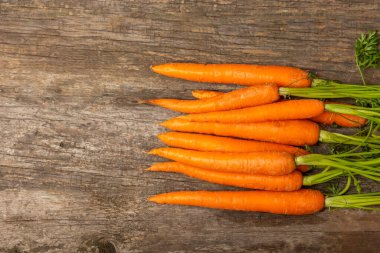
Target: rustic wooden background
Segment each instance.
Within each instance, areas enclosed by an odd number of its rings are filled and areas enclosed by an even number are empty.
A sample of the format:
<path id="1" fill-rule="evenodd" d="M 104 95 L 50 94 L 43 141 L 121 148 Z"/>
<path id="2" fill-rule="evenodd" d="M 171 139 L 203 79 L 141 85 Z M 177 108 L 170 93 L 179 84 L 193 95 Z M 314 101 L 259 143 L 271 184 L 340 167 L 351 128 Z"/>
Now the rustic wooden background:
<path id="1" fill-rule="evenodd" d="M 196 208 L 159 206 L 146 201 L 147 197 L 153 194 L 182 189 L 227 189 L 219 186 L 200 182 L 180 175 L 144 172 L 143 168 L 160 159 L 146 155 L 146 150 L 163 145 L 153 136 L 165 130 L 155 124 L 177 114 L 161 109 L 139 104 L 139 99 L 158 97 L 190 97 L 190 90 L 196 88 L 216 88 L 224 90 L 230 86 L 215 86 L 170 79 L 153 74 L 149 69 L 150 65 L 174 61 L 226 63 L 251 63 L 292 65 L 317 72 L 321 77 L 350 82 L 360 82 L 353 60 L 353 41 L 360 33 L 372 29 L 380 30 L 380 0 L 356 1 L 281 1 L 271 0 L 249 1 L 222 0 L 184 1 L 154 0 L 146 1 L 90 0 L 30 1 L 0 0 L 0 130 L 2 138 L 0 144 L 0 252 L 14 253 L 19 252 L 376 252 L 380 246 L 380 217 L 378 213 L 354 210 L 335 210 L 302 217 L 289 217 L 266 214 L 222 211 Z M 380 82 L 379 70 L 367 72 L 368 82 Z M 375 183 L 367 183 L 364 190 L 380 190 Z"/>

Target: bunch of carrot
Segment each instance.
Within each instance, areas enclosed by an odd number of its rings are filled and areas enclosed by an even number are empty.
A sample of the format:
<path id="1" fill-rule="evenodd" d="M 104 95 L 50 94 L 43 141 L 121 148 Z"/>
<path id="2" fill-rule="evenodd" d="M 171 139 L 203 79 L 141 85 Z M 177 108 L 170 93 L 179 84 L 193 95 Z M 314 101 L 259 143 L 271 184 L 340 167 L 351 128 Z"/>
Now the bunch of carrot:
<path id="1" fill-rule="evenodd" d="M 213 192 L 201 191 L 164 193 L 154 196 L 150 200 L 159 203 L 189 205 L 236 210 L 255 211 L 298 215 L 314 213 L 326 207 L 353 207 L 364 208 L 370 205 L 380 204 L 380 195 L 376 193 L 326 197 L 319 191 L 300 188 L 304 185 L 308 186 L 328 181 L 341 176 L 347 177 L 347 185 L 339 194 L 345 193 L 357 174 L 380 182 L 380 159 L 366 159 L 370 156 L 380 155 L 380 144 L 378 136 L 349 136 L 320 130 L 318 123 L 329 125 L 335 124 L 345 127 L 361 127 L 369 122 L 371 127 L 376 123 L 380 123 L 380 112 L 378 108 L 369 108 L 330 102 L 323 102 L 317 98 L 334 98 L 346 97 L 366 99 L 380 99 L 380 86 L 341 85 L 318 79 L 311 81 L 308 72 L 293 67 L 228 64 L 208 64 L 171 63 L 152 67 L 153 71 L 160 74 L 192 81 L 248 85 L 249 87 L 225 93 L 202 90 L 193 90 L 194 100 L 164 99 L 152 99 L 145 102 L 188 114 L 163 122 L 162 126 L 177 132 L 170 132 L 159 135 L 160 140 L 171 147 L 154 149 L 149 153 L 173 160 L 174 162 L 158 163 L 150 167 L 148 171 L 175 172 L 180 173 L 202 180 L 214 183 L 252 189 L 256 191 L 227 191 Z M 370 151 L 332 155 L 312 154 L 298 146 L 315 145 L 318 141 L 367 146 Z M 305 177 L 302 173 L 310 170 L 310 166 L 326 167 L 323 172 Z M 287 96 L 291 95 L 315 99 L 280 100 L 280 95 Z M 333 87 L 329 92 L 327 87 Z"/>

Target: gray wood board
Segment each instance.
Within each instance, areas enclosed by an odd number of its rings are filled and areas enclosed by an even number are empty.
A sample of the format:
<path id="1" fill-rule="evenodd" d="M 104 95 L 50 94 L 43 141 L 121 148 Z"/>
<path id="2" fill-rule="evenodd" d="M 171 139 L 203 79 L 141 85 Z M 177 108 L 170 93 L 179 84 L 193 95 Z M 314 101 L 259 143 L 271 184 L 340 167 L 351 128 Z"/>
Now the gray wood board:
<path id="1" fill-rule="evenodd" d="M 161 159 L 147 155 L 145 151 L 162 145 L 154 136 L 165 130 L 156 124 L 177 114 L 163 109 L 137 103 L 141 99 L 163 97 L 190 98 L 191 89 L 207 89 L 229 90 L 232 86 L 194 83 L 158 76 L 149 70 L 150 65 L 175 61 L 221 63 L 245 63 L 291 65 L 316 72 L 320 77 L 358 83 L 360 79 L 354 63 L 353 42 L 361 32 L 380 28 L 380 1 L 232 1 L 227 0 L 209 1 L 108 1 L 5 1 L 0 1 L 0 128 L 3 137 L 0 146 L 0 252 L 114 252 L 113 247 L 119 252 L 374 252 L 379 248 L 380 216 L 372 211 L 344 210 L 324 211 L 318 214 L 300 217 L 203 209 L 194 207 L 160 206 L 146 201 L 147 197 L 157 193 L 179 190 L 210 189 L 234 189 L 193 180 L 180 175 L 144 172 L 144 168 Z M 369 70 L 366 75 L 369 83 L 380 83 L 379 70 Z M 377 184 L 362 180 L 366 191 L 379 191 Z"/>

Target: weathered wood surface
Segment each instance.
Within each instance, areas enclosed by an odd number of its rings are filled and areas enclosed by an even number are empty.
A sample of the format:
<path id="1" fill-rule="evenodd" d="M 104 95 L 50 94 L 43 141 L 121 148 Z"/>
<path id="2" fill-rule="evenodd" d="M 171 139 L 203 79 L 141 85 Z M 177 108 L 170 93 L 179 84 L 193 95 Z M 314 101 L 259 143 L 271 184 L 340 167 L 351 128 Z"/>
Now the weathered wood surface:
<path id="1" fill-rule="evenodd" d="M 353 210 L 325 211 L 315 215 L 300 217 L 288 217 L 266 214 L 221 211 L 195 208 L 159 206 L 146 201 L 147 197 L 157 193 L 185 189 L 227 189 L 220 186 L 204 183 L 178 175 L 158 173 L 147 173 L 142 170 L 159 159 L 145 154 L 148 149 L 162 145 L 153 136 L 163 130 L 155 124 L 176 114 L 171 112 L 137 103 L 139 99 L 158 97 L 188 97 L 192 88 L 211 88 L 226 89 L 230 87 L 198 84 L 157 76 L 149 70 L 149 65 L 173 61 L 254 63 L 291 65 L 315 71 L 322 77 L 355 82 L 360 81 L 353 60 L 353 41 L 362 32 L 371 29 L 380 30 L 380 4 L 378 0 L 364 1 L 236 1 L 230 0 L 208 1 L 171 1 L 163 0 L 141 1 L 38 1 L 4 1 L 0 2 L 0 128 L 2 139 L 0 146 L 0 252 L 114 252 L 112 244 L 121 252 L 378 252 L 380 233 L 380 218 L 378 213 Z M 367 72 L 368 82 L 380 82 L 380 70 Z M 364 190 L 380 190 L 375 183 L 367 183 Z"/>

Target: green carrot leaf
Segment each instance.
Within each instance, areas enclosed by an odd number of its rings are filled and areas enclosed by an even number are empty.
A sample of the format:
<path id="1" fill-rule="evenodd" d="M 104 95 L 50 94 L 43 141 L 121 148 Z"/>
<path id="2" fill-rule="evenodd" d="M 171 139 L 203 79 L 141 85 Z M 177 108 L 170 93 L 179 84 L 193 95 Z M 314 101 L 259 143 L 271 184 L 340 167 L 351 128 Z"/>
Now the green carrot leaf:
<path id="1" fill-rule="evenodd" d="M 380 50 L 378 49 L 379 41 L 379 37 L 376 31 L 371 31 L 367 33 L 362 33 L 360 37 L 356 40 L 355 49 L 355 57 L 356 65 L 359 71 L 363 84 L 366 84 L 363 73 L 366 69 L 378 67 L 380 63 Z"/>

